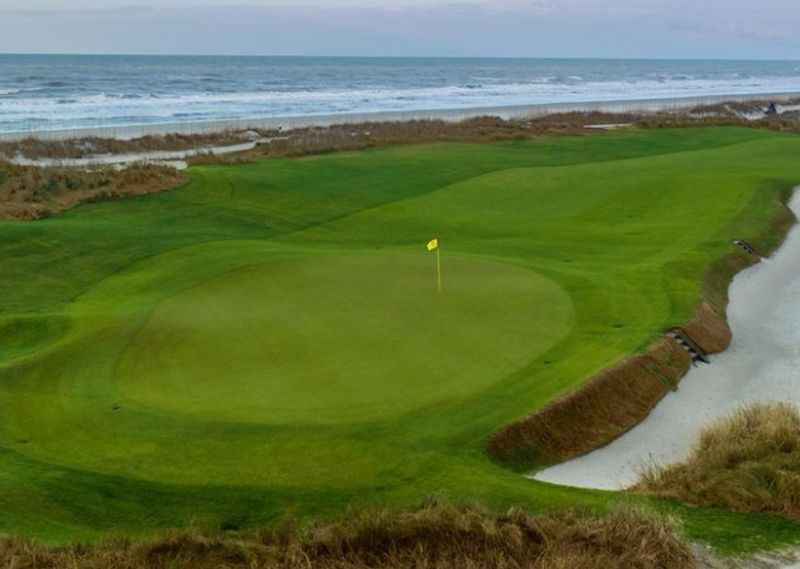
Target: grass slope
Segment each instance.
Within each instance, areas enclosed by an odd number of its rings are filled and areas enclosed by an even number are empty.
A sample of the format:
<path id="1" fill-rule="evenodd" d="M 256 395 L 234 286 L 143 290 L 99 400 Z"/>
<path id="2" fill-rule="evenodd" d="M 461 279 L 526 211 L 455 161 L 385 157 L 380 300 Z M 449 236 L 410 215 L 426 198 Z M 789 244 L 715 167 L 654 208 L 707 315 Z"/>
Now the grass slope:
<path id="1" fill-rule="evenodd" d="M 284 513 L 331 516 L 352 504 L 407 506 L 433 494 L 500 507 L 518 503 L 539 510 L 565 506 L 606 507 L 618 496 L 539 485 L 488 461 L 485 440 L 497 428 L 578 387 L 589 375 L 642 348 L 667 327 L 689 319 L 696 305 L 707 266 L 729 250 L 731 238 L 763 233 L 778 208 L 777 194 L 800 182 L 800 138 L 742 129 L 685 129 L 480 145 L 452 144 L 404 147 L 231 167 L 198 167 L 189 171 L 193 182 L 178 191 L 121 202 L 83 206 L 63 216 L 31 224 L 0 222 L 0 531 L 28 534 L 52 541 L 96 537 L 108 531 L 137 534 L 199 521 L 235 528 L 267 523 Z M 781 519 L 679 509 L 691 535 L 707 537 L 722 547 L 741 550 L 798 539 L 798 527 Z M 426 239 L 442 237 L 446 291 L 437 297 Z"/>

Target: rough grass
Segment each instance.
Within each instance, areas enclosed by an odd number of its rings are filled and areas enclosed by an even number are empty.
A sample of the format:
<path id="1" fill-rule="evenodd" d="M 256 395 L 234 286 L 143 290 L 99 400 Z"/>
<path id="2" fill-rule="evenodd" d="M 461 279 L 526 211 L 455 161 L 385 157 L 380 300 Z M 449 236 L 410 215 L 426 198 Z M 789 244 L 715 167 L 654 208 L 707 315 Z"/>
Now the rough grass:
<path id="1" fill-rule="evenodd" d="M 254 155 L 285 156 L 295 157 L 349 150 L 360 150 L 398 145 L 437 142 L 459 142 L 478 143 L 523 140 L 546 135 L 587 135 L 600 133 L 584 128 L 589 125 L 615 121 L 622 122 L 635 120 L 634 116 L 600 113 L 564 113 L 527 120 L 523 119 L 507 120 L 490 116 L 472 118 L 461 121 L 425 120 L 373 122 L 294 129 L 277 138 L 267 145 L 260 146 Z"/>
<path id="2" fill-rule="evenodd" d="M 682 462 L 664 466 L 653 466 L 646 471 L 633 490 L 655 496 L 678 500 L 700 506 L 716 506 L 742 512 L 766 512 L 782 514 L 796 519 L 800 517 L 800 411 L 790 404 L 773 403 L 752 405 L 716 422 L 703 431 L 689 458 Z"/>
<path id="3" fill-rule="evenodd" d="M 534 517 L 518 509 L 498 516 L 479 509 L 432 504 L 416 511 L 402 512 L 375 510 L 354 513 L 345 521 L 303 529 L 287 524 L 280 529 L 241 536 L 229 536 L 216 532 L 181 532 L 148 543 L 110 542 L 100 546 L 50 549 L 19 539 L 0 540 L 0 565 L 17 569 L 97 569 L 111 567 L 118 569 L 209 569 L 222 567 L 257 569 L 396 569 L 418 567 L 445 569 L 480 568 L 517 569 L 690 569 L 695 566 L 690 550 L 680 537 L 674 522 L 636 510 L 622 509 L 601 518 L 572 513 Z"/>
<path id="4" fill-rule="evenodd" d="M 614 122 L 633 122 L 641 116 L 593 112 L 577 113 L 558 114 L 527 120 L 507 120 L 489 116 L 472 118 L 461 121 L 427 120 L 391 121 L 339 124 L 326 127 L 303 127 L 285 131 L 264 129 L 224 131 L 218 133 L 153 135 L 127 140 L 93 137 L 58 140 L 45 140 L 34 138 L 0 143 L 0 157 L 12 158 L 19 155 L 32 159 L 55 159 L 78 158 L 102 154 L 122 154 L 194 149 L 198 148 L 239 144 L 257 137 L 272 141 L 249 155 L 296 156 L 379 147 L 400 144 L 446 141 L 455 142 L 486 142 L 521 139 L 548 134 L 589 134 L 583 127 L 587 125 Z M 227 163 L 241 161 L 241 157 L 233 155 L 213 157 L 201 155 L 190 160 L 194 164 Z"/>
<path id="5" fill-rule="evenodd" d="M 45 218 L 83 203 L 112 200 L 126 197 L 155 193 L 174 188 L 187 180 L 184 176 L 172 168 L 154 165 L 136 165 L 120 170 L 112 168 L 94 168 L 90 169 L 20 166 L 0 162 L 0 219 L 33 220 Z"/>

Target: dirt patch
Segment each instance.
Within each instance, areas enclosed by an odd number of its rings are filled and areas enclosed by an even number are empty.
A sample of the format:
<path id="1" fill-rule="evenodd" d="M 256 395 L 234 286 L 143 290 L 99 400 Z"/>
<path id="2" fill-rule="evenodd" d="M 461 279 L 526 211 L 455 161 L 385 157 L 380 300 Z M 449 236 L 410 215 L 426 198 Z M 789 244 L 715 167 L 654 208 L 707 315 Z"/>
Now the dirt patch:
<path id="1" fill-rule="evenodd" d="M 600 518 L 576 514 L 555 515 L 534 517 L 516 509 L 499 516 L 473 508 L 432 505 L 413 512 L 368 511 L 352 514 L 347 521 L 304 529 L 291 526 L 247 535 L 196 532 L 175 534 L 154 542 L 137 545 L 121 542 L 92 547 L 50 549 L 17 539 L 0 541 L 0 565 L 17 569 L 105 568 L 114 567 L 122 569 L 169 568 L 215 569 L 219 567 L 258 569 L 298 568 L 345 569 L 428 567 L 442 569 L 481 568 L 524 569 L 692 569 L 695 565 L 691 549 L 680 539 L 673 523 L 639 512 L 625 509 Z"/>

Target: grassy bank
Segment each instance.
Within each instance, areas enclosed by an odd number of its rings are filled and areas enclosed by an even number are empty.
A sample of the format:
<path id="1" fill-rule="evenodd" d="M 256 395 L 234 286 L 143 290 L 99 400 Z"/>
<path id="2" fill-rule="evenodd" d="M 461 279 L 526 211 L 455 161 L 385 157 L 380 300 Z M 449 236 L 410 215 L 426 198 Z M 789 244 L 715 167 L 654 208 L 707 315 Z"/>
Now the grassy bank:
<path id="1" fill-rule="evenodd" d="M 673 338 L 666 336 L 657 340 L 647 349 L 603 370 L 588 380 L 582 388 L 497 431 L 489 440 L 488 451 L 493 458 L 513 468 L 525 471 L 570 460 L 609 444 L 642 422 L 668 393 L 678 389 L 682 380 L 693 364 L 690 354 Z M 720 354 L 730 346 L 733 334 L 727 322 L 728 290 L 734 276 L 763 257 L 769 257 L 781 244 L 796 220 L 788 204 L 794 189 L 775 187 L 777 200 L 769 222 L 747 239 L 754 253 L 744 253 L 737 247 L 712 263 L 706 272 L 698 307 L 692 319 L 674 328 L 690 339 L 705 355 Z"/>
<path id="2" fill-rule="evenodd" d="M 692 319 L 710 266 L 729 252 L 731 238 L 761 236 L 781 209 L 780 193 L 800 182 L 800 138 L 761 131 L 723 128 L 625 132 L 600 136 L 501 142 L 493 145 L 438 144 L 190 169 L 191 182 L 180 190 L 125 201 L 82 206 L 62 216 L 34 223 L 0 222 L 0 452 L 0 531 L 52 540 L 95 539 L 113 532 L 137 536 L 194 522 L 236 529 L 269 524 L 289 511 L 300 517 L 339 515 L 348 505 L 406 507 L 434 494 L 500 509 L 519 503 L 535 511 L 578 506 L 604 510 L 620 499 L 617 495 L 552 487 L 527 480 L 490 461 L 485 452 L 487 438 L 497 429 L 580 387 L 588 377 L 647 347 L 664 330 Z M 786 520 L 680 509 L 691 537 L 706 537 L 722 547 L 745 549 L 793 541 L 800 531 Z M 437 297 L 431 257 L 424 252 L 425 241 L 441 237 L 446 291 Z"/>

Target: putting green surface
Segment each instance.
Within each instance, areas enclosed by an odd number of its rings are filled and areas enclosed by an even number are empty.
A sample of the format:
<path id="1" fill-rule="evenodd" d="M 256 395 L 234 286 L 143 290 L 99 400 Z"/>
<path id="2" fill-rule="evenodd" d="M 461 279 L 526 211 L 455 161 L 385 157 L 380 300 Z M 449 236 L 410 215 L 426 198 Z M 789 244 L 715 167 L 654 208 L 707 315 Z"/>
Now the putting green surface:
<path id="1" fill-rule="evenodd" d="M 731 238 L 764 235 L 778 209 L 778 194 L 800 182 L 800 138 L 739 128 L 622 133 L 486 145 L 426 145 L 290 160 L 270 160 L 247 166 L 193 168 L 188 186 L 157 196 L 81 207 L 63 216 L 36 223 L 0 223 L 0 532 L 21 533 L 52 541 L 99 537 L 111 532 L 138 534 L 195 522 L 239 528 L 265 524 L 288 512 L 301 516 L 341 514 L 348 505 L 412 506 L 430 495 L 484 502 L 495 507 L 605 507 L 620 499 L 616 495 L 545 486 L 491 462 L 484 453 L 486 439 L 493 431 L 580 386 L 590 375 L 645 347 L 666 328 L 689 319 L 701 295 L 703 277 L 711 264 L 730 250 Z M 737 550 L 791 541 L 800 534 L 789 521 L 681 509 L 691 534 Z M 435 256 L 424 251 L 426 241 L 441 237 L 444 291 L 436 291 Z"/>
<path id="2" fill-rule="evenodd" d="M 551 281 L 512 265 L 455 257 L 447 262 L 447 291 L 437 295 L 430 258 L 389 252 L 355 255 L 315 255 L 269 261 L 269 254 L 253 259 L 256 264 L 231 272 L 171 297 L 158 306 L 119 361 L 115 380 L 122 382 L 121 398 L 135 405 L 181 414 L 196 414 L 207 419 L 279 424 L 293 421 L 335 423 L 387 418 L 421 407 L 472 395 L 520 368 L 560 340 L 570 330 L 570 297 Z"/>

